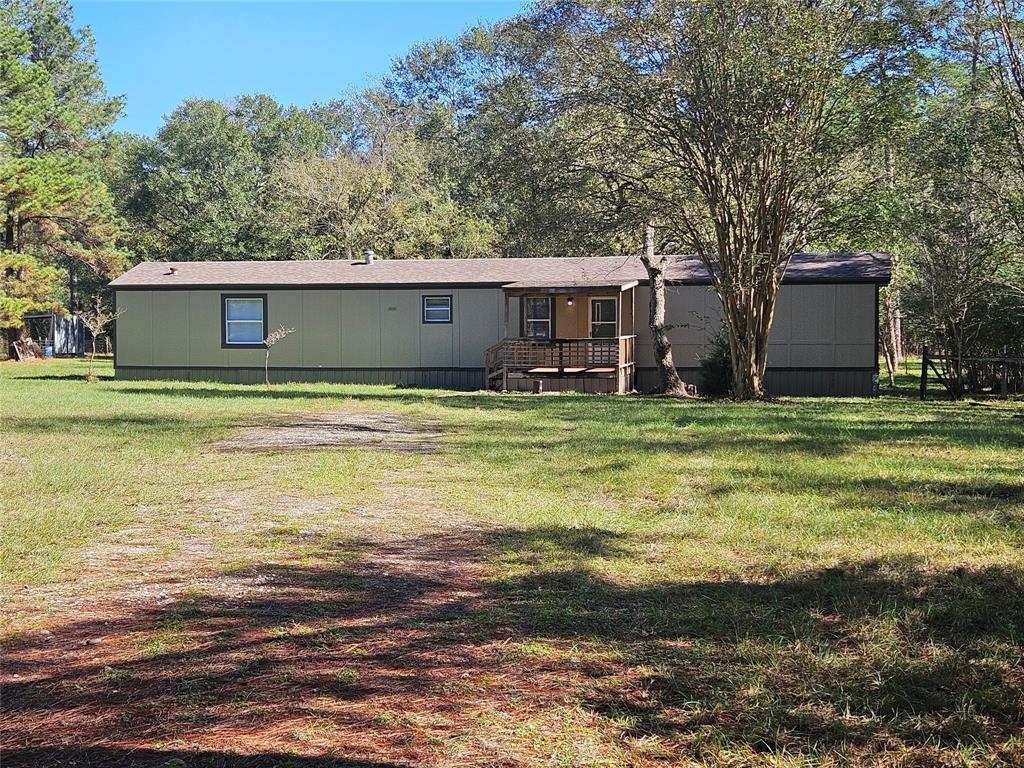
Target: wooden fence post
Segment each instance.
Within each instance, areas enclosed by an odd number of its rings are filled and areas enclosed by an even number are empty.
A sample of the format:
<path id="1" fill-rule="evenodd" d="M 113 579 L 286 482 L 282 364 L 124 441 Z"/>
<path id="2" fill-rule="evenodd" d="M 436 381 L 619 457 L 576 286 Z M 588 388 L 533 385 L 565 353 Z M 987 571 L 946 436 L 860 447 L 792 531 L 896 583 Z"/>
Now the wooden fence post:
<path id="1" fill-rule="evenodd" d="M 928 346 L 924 344 L 922 354 L 922 362 L 920 382 L 920 401 L 926 401 L 927 385 L 927 374 L 929 362 L 929 353 Z"/>

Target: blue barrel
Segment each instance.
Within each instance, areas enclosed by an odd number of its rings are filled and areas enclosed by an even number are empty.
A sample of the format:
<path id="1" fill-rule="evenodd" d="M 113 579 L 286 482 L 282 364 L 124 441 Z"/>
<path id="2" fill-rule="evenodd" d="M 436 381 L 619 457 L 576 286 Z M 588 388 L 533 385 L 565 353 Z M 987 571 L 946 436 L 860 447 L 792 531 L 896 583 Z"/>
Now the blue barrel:
<path id="1" fill-rule="evenodd" d="M 43 347 L 43 354 L 45 358 L 52 358 L 54 355 L 54 347 L 51 345 L 47 345 Z"/>

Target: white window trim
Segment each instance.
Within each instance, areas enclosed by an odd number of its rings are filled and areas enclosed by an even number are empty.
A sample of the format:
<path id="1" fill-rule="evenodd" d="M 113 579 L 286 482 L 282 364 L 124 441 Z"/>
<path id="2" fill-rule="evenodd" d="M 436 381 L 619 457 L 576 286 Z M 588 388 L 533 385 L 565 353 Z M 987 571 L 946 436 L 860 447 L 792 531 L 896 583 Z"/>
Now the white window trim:
<path id="1" fill-rule="evenodd" d="M 230 346 L 247 347 L 260 346 L 264 345 L 264 332 L 266 325 L 266 299 L 262 296 L 227 296 L 222 298 L 224 306 L 224 346 Z M 228 319 L 228 308 L 229 302 L 241 302 L 259 302 L 262 316 L 258 319 Z M 231 336 L 231 327 L 238 325 L 258 325 L 260 330 L 260 339 L 256 341 L 232 341 Z"/>
<path id="2" fill-rule="evenodd" d="M 453 321 L 453 297 L 450 295 L 423 295 L 421 303 L 421 322 L 424 324 L 451 324 Z M 443 306 L 437 306 L 428 308 L 435 311 L 443 309 L 447 311 L 446 319 L 432 319 L 428 318 L 428 309 L 427 302 L 433 300 L 442 300 L 447 303 Z"/>

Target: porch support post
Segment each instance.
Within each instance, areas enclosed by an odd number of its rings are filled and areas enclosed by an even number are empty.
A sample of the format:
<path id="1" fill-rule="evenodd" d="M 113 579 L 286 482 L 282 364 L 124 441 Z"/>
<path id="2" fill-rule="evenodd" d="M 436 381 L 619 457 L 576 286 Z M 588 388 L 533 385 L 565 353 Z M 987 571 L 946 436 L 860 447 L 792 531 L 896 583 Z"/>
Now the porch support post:
<path id="1" fill-rule="evenodd" d="M 504 338 L 509 338 L 509 316 L 510 312 L 509 305 L 509 295 L 507 291 L 503 291 L 504 303 L 504 326 L 503 330 Z"/>

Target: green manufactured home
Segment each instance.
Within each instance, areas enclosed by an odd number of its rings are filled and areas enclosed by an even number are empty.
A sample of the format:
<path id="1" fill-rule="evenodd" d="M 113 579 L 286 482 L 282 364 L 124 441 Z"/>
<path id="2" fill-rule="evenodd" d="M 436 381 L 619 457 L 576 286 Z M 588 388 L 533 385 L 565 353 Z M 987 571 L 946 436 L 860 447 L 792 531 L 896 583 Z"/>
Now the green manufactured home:
<path id="1" fill-rule="evenodd" d="M 112 282 L 116 304 L 123 313 L 117 323 L 115 368 L 117 378 L 261 382 L 265 336 L 281 324 L 297 331 L 272 349 L 272 380 L 402 384 L 456 389 L 565 390 L 618 393 L 652 388 L 656 374 L 647 317 L 649 296 L 643 264 L 633 257 L 590 258 L 222 262 L 142 263 Z M 773 395 L 872 395 L 878 387 L 878 288 L 889 281 L 889 257 L 879 253 L 849 254 L 799 254 L 791 261 L 782 285 L 771 338 L 767 384 Z M 667 314 L 675 361 L 684 377 L 693 381 L 701 353 L 721 327 L 721 307 L 699 259 L 673 256 L 668 269 Z"/>

